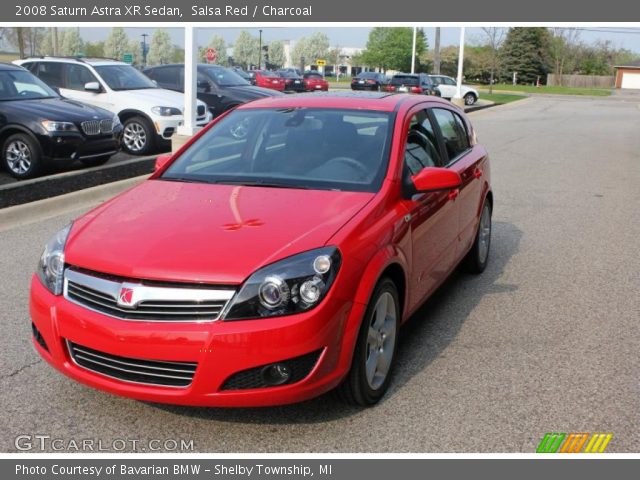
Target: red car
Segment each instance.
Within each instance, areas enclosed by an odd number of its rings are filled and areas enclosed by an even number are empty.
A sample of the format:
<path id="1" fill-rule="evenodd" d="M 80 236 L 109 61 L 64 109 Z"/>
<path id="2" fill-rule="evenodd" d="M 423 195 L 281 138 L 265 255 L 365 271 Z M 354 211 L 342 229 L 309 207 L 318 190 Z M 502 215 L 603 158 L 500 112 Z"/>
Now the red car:
<path id="1" fill-rule="evenodd" d="M 276 72 L 265 70 L 252 70 L 247 73 L 252 77 L 251 83 L 256 86 L 266 88 L 273 89 L 279 91 L 284 91 L 286 84 L 285 79 L 280 77 Z"/>
<path id="2" fill-rule="evenodd" d="M 35 348 L 51 365 L 77 381 L 108 392 L 147 401 L 210 406 L 261 406 L 300 402 L 338 387 L 343 398 L 358 405 L 375 405 L 389 385 L 396 352 L 398 329 L 462 260 L 470 272 L 483 272 L 489 257 L 493 201 L 488 156 L 464 113 L 448 102 L 431 96 L 348 93 L 259 99 L 220 116 L 173 156 L 160 157 L 150 179 L 92 210 L 58 232 L 46 246 L 31 284 L 30 310 Z"/>
<path id="3" fill-rule="evenodd" d="M 313 72 L 308 72 L 303 75 L 303 80 L 306 91 L 328 91 L 329 87 L 329 83 L 325 80 L 321 74 Z"/>

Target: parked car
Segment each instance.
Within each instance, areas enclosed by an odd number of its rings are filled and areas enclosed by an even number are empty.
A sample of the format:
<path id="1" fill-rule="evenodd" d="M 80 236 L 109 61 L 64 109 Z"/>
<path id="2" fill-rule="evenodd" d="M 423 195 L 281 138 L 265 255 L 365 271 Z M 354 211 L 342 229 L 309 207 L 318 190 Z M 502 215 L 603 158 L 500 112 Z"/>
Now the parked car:
<path id="1" fill-rule="evenodd" d="M 212 406 L 261 406 L 299 402 L 338 387 L 344 400 L 360 405 L 374 405 L 388 388 L 395 361 L 399 328 L 462 261 L 470 272 L 483 272 L 490 256 L 492 197 L 488 153 L 478 142 L 469 119 L 450 102 L 431 96 L 375 94 L 291 95 L 249 102 L 214 121 L 181 153 L 159 157 L 151 178 L 73 221 L 49 240 L 31 282 L 30 305 L 34 346 L 41 356 L 63 373 L 85 385 L 145 401 Z"/>
<path id="2" fill-rule="evenodd" d="M 421 73 L 419 74 L 410 74 L 402 73 L 402 74 L 394 74 L 389 83 L 385 88 L 385 91 L 404 93 L 408 93 L 430 95 L 434 95 L 439 96 L 439 92 L 429 75 Z"/>
<path id="3" fill-rule="evenodd" d="M 328 91 L 329 87 L 329 83 L 324 79 L 322 75 L 316 72 L 306 72 L 303 76 L 305 91 Z"/>
<path id="4" fill-rule="evenodd" d="M 351 85 L 351 90 L 369 90 L 380 91 L 386 83 L 386 78 L 384 74 L 376 72 L 362 72 L 356 76 L 352 78 Z"/>
<path id="5" fill-rule="evenodd" d="M 248 72 L 253 78 L 252 84 L 259 87 L 267 88 L 283 92 L 285 88 L 285 80 L 276 73 L 271 71 L 265 70 L 252 70 Z"/>
<path id="6" fill-rule="evenodd" d="M 456 80 L 450 77 L 442 75 L 430 75 L 430 77 L 443 98 L 451 99 L 455 96 L 457 88 L 457 84 Z M 477 90 L 469 86 L 463 84 L 461 87 L 461 97 L 463 98 L 466 105 L 473 105 L 478 100 L 479 94 Z"/>
<path id="7" fill-rule="evenodd" d="M 123 128 L 117 116 L 106 110 L 62 98 L 52 89 L 22 67 L 0 62 L 0 144 L 2 148 L 2 166 L 13 176 L 20 179 L 28 178 L 38 175 L 46 165 L 66 166 L 78 160 L 86 166 L 95 166 L 106 163 L 113 154 L 117 153 Z"/>
<path id="8" fill-rule="evenodd" d="M 235 73 L 241 77 L 246 81 L 251 84 L 253 84 L 251 81 L 255 79 L 247 72 L 241 68 L 239 67 L 231 67 L 231 70 Z"/>
<path id="9" fill-rule="evenodd" d="M 280 70 L 276 72 L 280 77 L 284 79 L 285 83 L 285 91 L 298 92 L 305 92 L 305 86 L 303 77 L 295 73 L 290 70 Z"/>
<path id="10" fill-rule="evenodd" d="M 281 95 L 279 92 L 269 89 L 253 86 L 231 70 L 218 65 L 200 64 L 197 67 L 197 97 L 206 104 L 214 117 L 243 103 L 260 98 Z M 174 64 L 152 67 L 144 70 L 145 75 L 156 82 L 160 87 L 180 92 L 184 92 L 184 64 Z"/>
<path id="11" fill-rule="evenodd" d="M 106 59 L 100 59 L 56 57 L 44 57 L 13 61 L 26 68 L 52 88 L 57 88 L 63 97 L 107 109 L 118 115 L 124 127 L 121 147 L 129 153 L 139 155 L 152 153 L 158 146 L 166 146 L 179 125 L 183 124 L 184 95 L 179 93 L 160 88 L 137 69 L 127 63 Z M 212 118 L 203 102 L 198 102 L 197 125 L 205 126 Z"/>

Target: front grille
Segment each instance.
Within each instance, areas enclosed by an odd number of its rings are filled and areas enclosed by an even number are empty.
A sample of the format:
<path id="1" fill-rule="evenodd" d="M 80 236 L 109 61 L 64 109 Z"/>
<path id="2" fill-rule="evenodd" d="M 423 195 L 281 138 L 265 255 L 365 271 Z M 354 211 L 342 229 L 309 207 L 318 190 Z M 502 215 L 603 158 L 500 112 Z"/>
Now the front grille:
<path id="1" fill-rule="evenodd" d="M 203 105 L 198 105 L 197 108 L 197 116 L 200 117 L 204 116 L 206 111 L 206 107 Z"/>
<path id="2" fill-rule="evenodd" d="M 48 352 L 49 350 L 47 345 L 42 335 L 33 322 L 31 324 L 33 337 L 36 341 L 44 350 Z"/>
<path id="3" fill-rule="evenodd" d="M 271 364 L 267 364 L 242 371 L 235 374 L 228 378 L 222 386 L 222 390 L 240 390 L 264 388 L 273 386 L 265 382 L 263 375 L 263 370 Z M 323 350 L 321 349 L 305 355 L 276 363 L 280 363 L 285 365 L 290 369 L 291 373 L 289 380 L 281 385 L 287 385 L 298 382 L 307 377 L 315 366 Z"/>
<path id="4" fill-rule="evenodd" d="M 95 120 L 82 122 L 81 125 L 82 129 L 85 134 L 90 136 L 102 134 L 108 134 L 112 133 L 113 129 L 113 124 L 112 120 L 106 119 L 104 120 Z"/>
<path id="5" fill-rule="evenodd" d="M 88 370 L 120 380 L 137 383 L 176 387 L 185 387 L 191 384 L 197 366 L 196 362 L 183 362 L 148 360 L 118 356 L 102 352 L 67 341 L 68 351 L 73 361 L 79 366 Z"/>
<path id="6" fill-rule="evenodd" d="M 109 277 L 103 278 L 68 269 L 65 273 L 64 296 L 69 300 L 75 303 L 107 315 L 121 319 L 147 321 L 210 321 L 218 319 L 224 307 L 235 292 L 229 289 L 222 290 L 209 288 L 166 285 L 146 284 L 140 281 L 113 279 Z M 128 303 L 126 295 L 127 290 L 131 291 Z"/>

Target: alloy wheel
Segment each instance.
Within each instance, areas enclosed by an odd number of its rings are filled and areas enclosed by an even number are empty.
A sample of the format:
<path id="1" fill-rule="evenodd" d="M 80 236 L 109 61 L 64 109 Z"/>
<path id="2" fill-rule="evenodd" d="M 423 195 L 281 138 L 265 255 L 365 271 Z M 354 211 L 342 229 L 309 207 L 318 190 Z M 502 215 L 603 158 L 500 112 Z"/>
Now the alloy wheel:
<path id="1" fill-rule="evenodd" d="M 8 168 L 14 173 L 18 175 L 23 175 L 27 173 L 31 167 L 32 161 L 31 151 L 26 143 L 20 140 L 13 140 L 7 147 L 5 151 L 5 157 Z"/>
<path id="2" fill-rule="evenodd" d="M 397 321 L 396 304 L 393 296 L 388 291 L 381 295 L 376 304 L 370 320 L 367 341 L 365 366 L 367 383 L 371 389 L 376 390 L 380 388 L 384 383 L 388 375 L 393 358 L 396 338 L 396 325 Z"/>
<path id="3" fill-rule="evenodd" d="M 123 134 L 123 141 L 128 150 L 134 152 L 138 152 L 144 149 L 147 141 L 147 137 L 145 129 L 140 123 L 134 122 L 126 123 Z"/>
<path id="4" fill-rule="evenodd" d="M 481 263 L 486 261 L 489 250 L 491 235 L 491 211 L 489 206 L 485 204 L 480 221 L 478 240 L 478 256 Z"/>

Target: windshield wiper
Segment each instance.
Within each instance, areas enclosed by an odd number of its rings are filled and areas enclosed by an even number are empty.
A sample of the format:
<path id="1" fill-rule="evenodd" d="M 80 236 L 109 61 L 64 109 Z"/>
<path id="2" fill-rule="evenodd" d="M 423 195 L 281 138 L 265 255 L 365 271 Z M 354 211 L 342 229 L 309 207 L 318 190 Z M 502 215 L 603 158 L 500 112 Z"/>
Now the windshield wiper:
<path id="1" fill-rule="evenodd" d="M 198 179 L 186 177 L 160 177 L 159 179 L 161 180 L 177 182 L 188 183 L 208 183 L 208 182 Z"/>
<path id="2" fill-rule="evenodd" d="M 273 188 L 298 189 L 309 189 L 308 187 L 297 185 L 284 184 L 284 183 L 271 182 L 260 180 L 215 180 L 208 183 L 245 186 L 255 186 Z"/>

